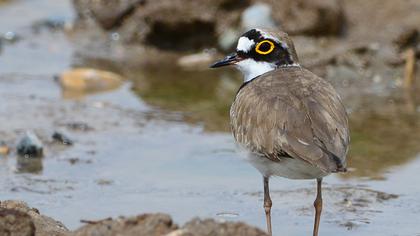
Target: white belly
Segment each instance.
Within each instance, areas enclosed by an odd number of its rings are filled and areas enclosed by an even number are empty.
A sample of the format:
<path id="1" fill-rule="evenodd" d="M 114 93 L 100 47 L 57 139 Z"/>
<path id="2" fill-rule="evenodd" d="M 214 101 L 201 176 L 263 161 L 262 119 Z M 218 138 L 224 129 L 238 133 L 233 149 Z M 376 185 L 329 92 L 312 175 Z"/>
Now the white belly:
<path id="1" fill-rule="evenodd" d="M 248 154 L 247 160 L 256 168 L 261 172 L 261 174 L 267 177 L 274 176 L 278 176 L 287 178 L 292 179 L 312 179 L 321 178 L 329 174 L 322 171 L 318 168 L 304 161 L 292 158 L 284 158 L 277 162 L 272 161 L 264 157 L 258 156 L 254 154 Z"/>

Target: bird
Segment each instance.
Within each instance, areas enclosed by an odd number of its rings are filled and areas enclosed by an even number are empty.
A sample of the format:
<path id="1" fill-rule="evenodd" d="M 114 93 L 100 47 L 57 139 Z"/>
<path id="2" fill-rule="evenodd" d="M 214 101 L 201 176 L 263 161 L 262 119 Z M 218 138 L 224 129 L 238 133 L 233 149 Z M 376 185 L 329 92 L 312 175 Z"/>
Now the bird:
<path id="1" fill-rule="evenodd" d="M 316 197 L 314 203 L 315 213 L 313 229 L 313 235 L 318 236 L 322 207 L 322 179 L 331 173 L 346 172 L 346 158 L 350 142 L 347 112 L 339 95 L 330 83 L 301 66 L 292 40 L 287 33 L 279 31 L 262 29 L 251 29 L 239 37 L 235 52 L 212 64 L 209 68 L 215 68 L 232 65 L 242 72 L 244 80 L 237 92 L 230 109 L 230 124 L 234 139 L 240 148 L 246 151 L 247 160 L 262 174 L 264 193 L 264 206 L 268 234 L 272 236 L 271 211 L 272 204 L 269 188 L 269 178 L 277 176 L 292 179 L 316 179 Z"/>

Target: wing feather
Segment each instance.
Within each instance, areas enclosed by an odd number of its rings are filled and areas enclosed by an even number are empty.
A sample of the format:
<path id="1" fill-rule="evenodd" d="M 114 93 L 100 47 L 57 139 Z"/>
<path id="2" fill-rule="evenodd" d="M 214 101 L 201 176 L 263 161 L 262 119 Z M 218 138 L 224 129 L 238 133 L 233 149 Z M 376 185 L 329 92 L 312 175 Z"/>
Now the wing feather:
<path id="1" fill-rule="evenodd" d="M 251 151 L 260 154 L 273 161 L 278 161 L 285 153 L 294 158 L 301 159 L 318 167 L 326 173 L 345 170 L 349 138 L 347 115 L 344 107 L 337 93 L 330 84 L 307 70 L 303 69 L 288 68 L 276 70 L 263 75 L 242 88 L 238 93 L 231 108 L 231 126 L 236 141 Z"/>

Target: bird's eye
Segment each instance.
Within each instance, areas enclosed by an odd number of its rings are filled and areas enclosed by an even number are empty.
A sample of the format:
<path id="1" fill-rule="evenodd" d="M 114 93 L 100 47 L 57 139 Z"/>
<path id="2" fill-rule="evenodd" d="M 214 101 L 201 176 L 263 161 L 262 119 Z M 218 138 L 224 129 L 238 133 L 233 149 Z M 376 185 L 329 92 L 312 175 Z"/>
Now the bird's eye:
<path id="1" fill-rule="evenodd" d="M 268 40 L 264 40 L 260 42 L 256 45 L 255 51 L 260 54 L 265 55 L 271 53 L 274 49 L 275 46 L 274 46 L 273 42 L 272 42 Z"/>

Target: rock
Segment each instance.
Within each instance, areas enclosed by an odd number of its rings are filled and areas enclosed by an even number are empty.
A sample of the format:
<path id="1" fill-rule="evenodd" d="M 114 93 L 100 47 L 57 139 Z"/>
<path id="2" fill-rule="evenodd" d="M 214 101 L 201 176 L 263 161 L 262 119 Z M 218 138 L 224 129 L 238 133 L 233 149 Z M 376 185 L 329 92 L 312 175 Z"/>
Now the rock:
<path id="1" fill-rule="evenodd" d="M 72 235 L 75 236 L 91 236 L 95 235 L 108 236 L 120 235 L 129 236 L 159 236 L 167 234 L 174 230 L 178 228 L 172 221 L 171 216 L 164 214 L 145 214 L 134 217 L 127 218 L 121 217 L 114 220 L 110 219 L 106 219 L 101 221 L 94 222 L 86 221 L 91 223 L 82 227 L 75 231 Z"/>
<path id="2" fill-rule="evenodd" d="M 17 210 L 0 208 L 0 235 L 17 236 L 35 236 L 35 226 L 30 216 L 23 212 Z"/>
<path id="3" fill-rule="evenodd" d="M 77 68 L 62 73 L 59 77 L 59 82 L 64 90 L 77 91 L 85 92 L 104 91 L 117 88 L 122 84 L 123 78 L 119 75 L 112 72 L 94 69 L 86 68 Z"/>
<path id="4" fill-rule="evenodd" d="M 10 235 L 22 236 L 20 235 L 41 236 L 68 236 L 69 232 L 67 228 L 61 223 L 49 217 L 40 214 L 37 209 L 28 207 L 28 205 L 21 201 L 8 200 L 0 202 L 0 235 L 6 235 L 2 233 L 2 228 L 1 226 L 14 219 L 17 220 L 12 224 L 14 225 L 12 229 L 19 229 L 18 234 L 12 234 Z M 6 218 L 2 217 L 6 214 Z M 10 222 L 8 226 L 11 226 Z"/>
<path id="5" fill-rule="evenodd" d="M 217 7 L 207 1 L 170 0 L 172 1 L 148 1 L 143 7 L 138 7 L 132 17 L 127 20 L 121 29 L 120 34 L 126 41 L 135 42 L 154 47 L 164 50 L 177 51 L 200 50 L 209 47 L 215 46 L 217 42 L 216 29 L 216 24 L 215 20 Z"/>
<path id="6" fill-rule="evenodd" d="M 10 149 L 7 145 L 6 143 L 0 141 L 0 155 L 8 155 L 10 151 Z"/>
<path id="7" fill-rule="evenodd" d="M 253 5 L 245 9 L 246 10 L 242 13 L 241 20 L 241 26 L 244 32 L 254 28 L 266 28 L 271 29 L 276 28 L 276 24 L 271 14 L 271 9 L 270 5 L 263 3 L 257 3 Z"/>
<path id="8" fill-rule="evenodd" d="M 26 157 L 42 157 L 43 155 L 43 147 L 42 143 L 35 133 L 28 131 L 23 138 L 22 138 L 17 146 L 17 151 L 18 155 Z"/>
<path id="9" fill-rule="evenodd" d="M 316 0 L 312 1 L 304 0 L 280 0 L 276 1 L 267 1 L 272 3 L 272 7 L 273 17 L 275 21 L 281 23 L 282 29 L 292 35 L 300 34 L 320 36 L 331 35 L 337 35 L 341 33 L 345 20 L 344 13 L 339 0 Z"/>
<path id="10" fill-rule="evenodd" d="M 54 132 L 53 136 L 52 134 L 52 139 L 55 141 L 65 145 L 73 145 L 73 140 L 72 140 L 68 137 L 65 135 L 59 132 Z"/>
<path id="11" fill-rule="evenodd" d="M 90 15 L 105 29 L 111 29 L 121 24 L 124 19 L 128 16 L 133 13 L 134 9 L 145 2 L 145 0 L 88 0 L 73 0 L 73 4 L 79 14 L 79 17 L 89 16 Z"/>
<path id="12" fill-rule="evenodd" d="M 112 30 L 112 33 L 117 33 L 122 42 L 146 46 L 168 51 L 196 51 L 216 46 L 218 35 L 222 34 L 228 27 L 235 28 L 240 19 L 241 10 L 249 4 L 249 0 L 204 0 L 200 1 L 182 0 L 142 1 L 139 3 L 135 1 L 125 1 L 113 0 L 107 1 L 101 0 L 97 1 L 87 0 L 73 0 L 78 16 L 79 21 L 88 23 L 90 18 L 100 23 L 99 25 L 106 30 Z M 117 12 L 124 12 L 123 17 Z"/>
<path id="13" fill-rule="evenodd" d="M 219 223 L 212 219 L 201 220 L 196 218 L 188 222 L 179 230 L 175 231 L 168 235 L 169 236 L 211 236 L 215 235 L 220 236 L 229 236 L 233 235 L 250 236 L 268 236 L 265 232 L 259 229 L 245 224 L 240 222 L 229 222 Z"/>
<path id="14" fill-rule="evenodd" d="M 12 31 L 7 31 L 9 32 L 5 32 L 1 37 L 0 35 L 0 39 L 2 39 L 2 41 L 6 43 L 6 42 L 9 43 L 15 43 L 19 41 L 20 39 L 21 41 L 21 36 L 16 33 Z"/>

